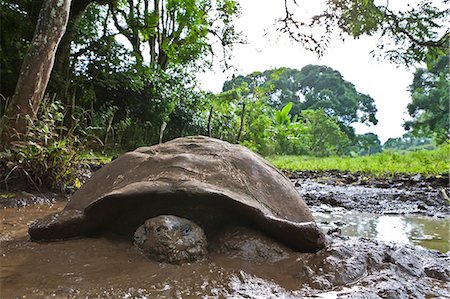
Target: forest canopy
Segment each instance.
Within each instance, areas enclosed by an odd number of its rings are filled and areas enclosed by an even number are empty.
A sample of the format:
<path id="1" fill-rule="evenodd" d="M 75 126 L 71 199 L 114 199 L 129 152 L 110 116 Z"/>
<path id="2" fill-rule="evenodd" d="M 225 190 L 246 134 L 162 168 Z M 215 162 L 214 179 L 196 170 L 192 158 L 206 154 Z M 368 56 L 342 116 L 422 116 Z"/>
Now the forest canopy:
<path id="1" fill-rule="evenodd" d="M 28 131 L 36 139 L 39 135 L 30 124 L 48 126 L 46 119 L 57 127 L 55 141 L 71 135 L 94 149 L 122 148 L 129 149 L 187 135 L 202 134 L 242 143 L 263 154 L 282 153 L 326 155 L 365 153 L 382 150 L 377 135 L 355 135 L 352 125 L 358 123 L 377 125 L 375 104 L 370 95 L 361 93 L 337 71 L 327 66 L 308 65 L 299 70 L 287 68 L 259 70 L 247 75 L 236 74 L 232 80 L 225 82 L 222 94 L 211 94 L 201 90 L 196 79 L 197 72 L 208 68 L 218 59 L 225 69 L 231 63 L 230 56 L 234 44 L 246 42 L 233 25 L 240 14 L 239 1 L 231 0 L 209 1 L 147 0 L 72 0 L 64 34 L 59 43 L 45 93 L 49 99 L 32 111 L 34 115 L 25 115 Z M 448 108 L 445 104 L 448 75 L 446 47 L 450 32 L 444 21 L 449 14 L 448 1 L 421 1 L 419 5 L 400 10 L 372 1 L 327 1 L 324 12 L 304 19 L 296 16 L 296 11 L 306 4 L 286 0 L 279 3 L 285 6 L 286 16 L 277 21 L 279 31 L 300 42 L 301 46 L 322 54 L 335 31 L 342 36 L 358 38 L 363 35 L 381 35 L 379 53 L 395 62 L 409 65 L 416 62 L 428 62 L 428 69 L 418 69 L 411 87 L 412 103 L 407 107 L 413 119 L 405 124 L 416 136 L 433 137 L 439 144 L 448 140 Z M 2 97 L 1 114 L 9 121 L 20 118 L 7 114 L 6 99 L 13 108 L 21 64 L 25 58 L 46 3 L 51 1 L 1 1 L 1 93 Z M 321 38 L 307 32 L 312 26 L 323 31 Z M 3 120 L 3 132 L 7 131 L 8 122 Z M 323 149 L 314 144 L 319 139 Z M 49 115 L 50 111 L 60 116 Z"/>

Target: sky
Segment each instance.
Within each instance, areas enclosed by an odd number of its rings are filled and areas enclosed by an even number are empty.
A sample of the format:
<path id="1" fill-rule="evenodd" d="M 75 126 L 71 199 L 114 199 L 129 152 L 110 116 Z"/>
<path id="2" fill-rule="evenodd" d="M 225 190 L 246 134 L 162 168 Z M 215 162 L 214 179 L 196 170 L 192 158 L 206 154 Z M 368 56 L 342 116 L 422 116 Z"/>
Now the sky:
<path id="1" fill-rule="evenodd" d="M 392 137 L 401 137 L 405 132 L 402 126 L 405 119 L 409 119 L 406 108 L 411 99 L 407 87 L 412 83 L 414 68 L 407 69 L 403 66 L 395 65 L 386 60 L 380 60 L 372 57 L 369 52 L 376 49 L 377 37 L 363 37 L 359 39 L 348 38 L 343 42 L 336 38 L 330 45 L 324 56 L 319 59 L 317 55 L 302 48 L 301 44 L 289 41 L 287 37 L 281 37 L 275 32 L 274 27 L 275 20 L 283 15 L 284 6 L 282 0 L 241 0 L 242 15 L 235 25 L 246 36 L 247 44 L 235 46 L 231 60 L 234 70 L 224 72 L 217 64 L 213 69 L 198 76 L 202 89 L 217 93 L 221 91 L 224 81 L 230 79 L 233 73 L 244 75 L 254 72 L 281 67 L 295 68 L 299 69 L 308 64 L 326 65 L 340 72 L 344 79 L 354 84 L 357 91 L 370 95 L 374 100 L 378 110 L 377 114 L 378 124 L 370 127 L 360 124 L 355 125 L 356 133 L 361 134 L 371 132 L 376 133 L 382 143 Z M 302 1 L 307 4 L 303 8 L 307 13 L 318 12 L 320 1 Z"/>

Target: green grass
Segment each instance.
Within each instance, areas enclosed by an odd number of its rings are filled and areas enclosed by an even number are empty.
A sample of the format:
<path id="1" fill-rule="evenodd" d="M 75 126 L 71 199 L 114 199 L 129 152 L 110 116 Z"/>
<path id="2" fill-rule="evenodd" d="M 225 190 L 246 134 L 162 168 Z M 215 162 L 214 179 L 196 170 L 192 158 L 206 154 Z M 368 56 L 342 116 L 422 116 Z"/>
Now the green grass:
<path id="1" fill-rule="evenodd" d="M 400 174 L 442 175 L 448 175 L 450 171 L 450 146 L 447 145 L 435 150 L 422 150 L 411 152 L 386 152 L 369 156 L 351 157 L 323 157 L 325 158 L 306 156 L 272 156 L 267 159 L 280 169 L 291 171 L 296 171 L 313 170 L 320 171 L 335 170 L 357 172 L 379 176 L 392 176 Z"/>

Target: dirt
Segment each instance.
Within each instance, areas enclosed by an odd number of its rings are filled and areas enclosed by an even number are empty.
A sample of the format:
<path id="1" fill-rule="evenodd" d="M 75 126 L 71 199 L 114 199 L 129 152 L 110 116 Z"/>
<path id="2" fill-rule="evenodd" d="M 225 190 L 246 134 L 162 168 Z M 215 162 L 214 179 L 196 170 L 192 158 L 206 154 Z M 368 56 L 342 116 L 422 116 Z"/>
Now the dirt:
<path id="1" fill-rule="evenodd" d="M 378 176 L 370 175 L 359 172 L 335 171 L 306 171 L 292 172 L 286 171 L 283 173 L 293 180 L 300 179 L 309 179 L 324 183 L 331 185 L 361 185 L 382 188 L 389 188 L 393 187 L 406 189 L 411 188 L 415 189 L 420 188 L 437 188 L 441 187 L 445 188 L 449 188 L 449 176 L 445 174 L 439 175 L 419 175 L 421 174 L 410 175 L 404 174 L 392 176 Z"/>
<path id="2" fill-rule="evenodd" d="M 419 175 L 411 176 L 403 176 L 395 178 L 381 178 L 369 177 L 359 174 L 353 174 L 342 172 L 327 172 L 323 173 L 313 172 L 302 172 L 300 173 L 290 174 L 291 179 L 310 208 L 315 207 L 316 212 L 323 204 L 325 209 L 329 207 L 341 207 L 346 209 L 369 213 L 388 214 L 414 214 L 439 217 L 448 217 L 450 213 L 450 202 L 448 196 L 450 192 L 449 177 L 430 177 L 426 178 Z"/>
<path id="3" fill-rule="evenodd" d="M 450 298 L 450 255 L 416 246 L 393 243 L 386 243 L 367 238 L 342 236 L 338 230 L 329 230 L 326 248 L 315 254 L 305 254 L 294 252 L 263 235 L 241 228 L 234 228 L 211 242 L 208 256 L 202 261 L 181 265 L 160 263 L 147 259 L 130 243 L 107 236 L 92 238 L 83 238 L 52 242 L 31 242 L 27 234 L 27 225 L 35 219 L 63 209 L 65 196 L 22 193 L 15 195 L 0 192 L 1 217 L 0 298 L 15 298 L 24 296 L 28 298 L 56 297 L 61 298 L 175 298 L 198 297 L 227 298 Z M 436 213 L 442 218 L 449 218 L 448 205 L 444 199 L 439 197 L 440 187 L 448 192 L 448 186 L 420 181 L 416 185 L 407 183 L 386 188 L 361 184 L 356 182 L 341 184 L 345 176 L 327 177 L 293 177 L 294 182 L 312 209 L 324 210 L 329 209 L 369 210 L 379 213 L 414 213 L 424 215 Z M 425 209 L 419 207 L 421 203 Z"/>

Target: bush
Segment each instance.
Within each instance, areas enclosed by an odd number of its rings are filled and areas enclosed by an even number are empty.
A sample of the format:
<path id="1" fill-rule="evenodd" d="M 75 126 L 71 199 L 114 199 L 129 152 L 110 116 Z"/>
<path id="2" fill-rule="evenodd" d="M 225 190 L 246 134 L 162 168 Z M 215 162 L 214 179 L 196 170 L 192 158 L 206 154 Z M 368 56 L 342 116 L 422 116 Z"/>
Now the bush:
<path id="1" fill-rule="evenodd" d="M 81 186 L 85 174 L 89 171 L 89 167 L 92 162 L 92 157 L 86 157 L 83 145 L 80 140 L 63 125 L 66 113 L 61 103 L 55 100 L 45 98 L 41 104 L 37 119 L 24 139 L 15 143 L 9 148 L 0 153 L 0 168 L 5 169 L 0 176 L 0 180 L 7 187 L 10 180 L 24 178 L 33 187 L 39 190 L 40 187 L 55 189 L 61 191 L 72 192 Z"/>

